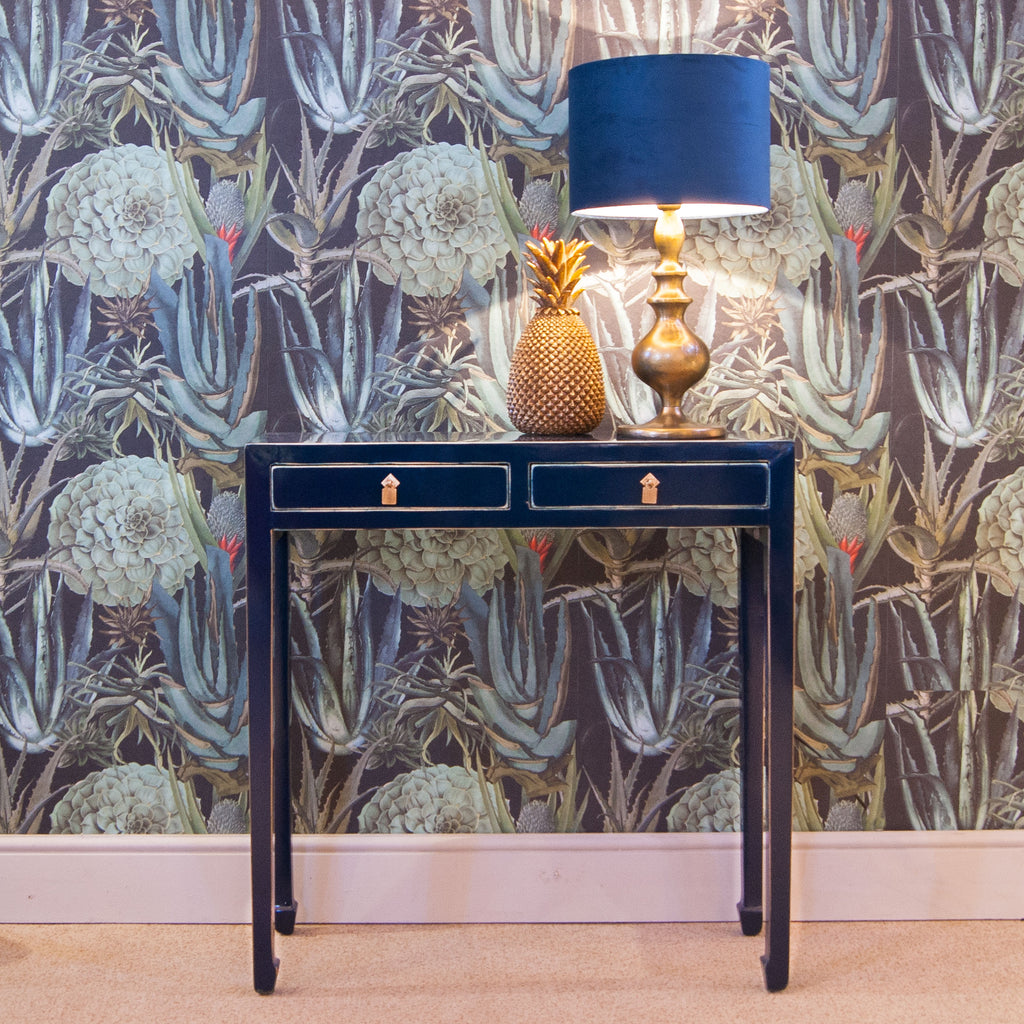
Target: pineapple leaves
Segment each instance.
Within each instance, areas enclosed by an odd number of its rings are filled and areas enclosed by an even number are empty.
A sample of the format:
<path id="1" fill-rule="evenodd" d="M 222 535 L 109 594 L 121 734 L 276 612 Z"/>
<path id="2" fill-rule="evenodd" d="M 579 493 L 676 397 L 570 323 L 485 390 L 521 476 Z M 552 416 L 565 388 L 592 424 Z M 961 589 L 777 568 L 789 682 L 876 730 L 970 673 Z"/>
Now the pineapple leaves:
<path id="1" fill-rule="evenodd" d="M 536 281 L 532 290 L 542 309 L 563 312 L 570 311 L 573 303 L 583 291 L 579 281 L 589 266 L 585 263 L 585 256 L 592 243 L 580 240 L 542 239 L 538 243 L 527 241 L 526 246 L 533 259 L 526 261 Z"/>

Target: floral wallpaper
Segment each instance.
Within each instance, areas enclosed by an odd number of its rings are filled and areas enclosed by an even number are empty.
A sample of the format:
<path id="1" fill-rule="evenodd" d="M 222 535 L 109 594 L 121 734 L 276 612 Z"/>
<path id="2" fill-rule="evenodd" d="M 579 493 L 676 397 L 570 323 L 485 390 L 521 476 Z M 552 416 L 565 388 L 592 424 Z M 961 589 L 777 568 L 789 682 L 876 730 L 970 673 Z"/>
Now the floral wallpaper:
<path id="1" fill-rule="evenodd" d="M 996 829 L 1024 824 L 1020 587 L 1024 574 L 1024 2 L 969 0 L 530 0 L 0 0 L 0 833 L 243 832 L 247 826 L 246 581 L 241 449 L 268 431 L 411 431 L 436 437 L 510 429 L 504 397 L 513 346 L 531 314 L 524 245 L 531 236 L 590 240 L 580 311 L 602 354 L 609 421 L 648 419 L 654 396 L 629 373 L 630 349 L 650 318 L 651 224 L 577 221 L 567 212 L 566 77 L 575 62 L 643 52 L 729 52 L 768 62 L 772 81 L 772 211 L 759 217 L 688 224 L 691 321 L 712 348 L 712 370 L 688 398 L 694 413 L 742 437 L 794 437 L 799 455 L 795 824 L 802 829 Z M 632 831 L 736 828 L 737 783 L 736 541 L 720 530 L 399 531 L 382 529 L 296 536 L 291 559 L 296 828 L 307 831 Z"/>

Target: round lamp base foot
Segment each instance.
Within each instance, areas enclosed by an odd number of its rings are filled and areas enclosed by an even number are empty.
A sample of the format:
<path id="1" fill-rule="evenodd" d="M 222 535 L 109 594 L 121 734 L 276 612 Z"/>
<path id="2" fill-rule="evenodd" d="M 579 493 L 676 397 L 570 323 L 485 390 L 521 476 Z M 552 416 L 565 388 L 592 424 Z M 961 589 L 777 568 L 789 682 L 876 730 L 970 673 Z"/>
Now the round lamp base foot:
<path id="1" fill-rule="evenodd" d="M 657 417 L 646 423 L 637 425 L 621 424 L 616 427 L 616 437 L 622 439 L 670 440 L 683 439 L 716 439 L 725 437 L 725 429 L 719 426 L 682 421 L 663 422 Z"/>

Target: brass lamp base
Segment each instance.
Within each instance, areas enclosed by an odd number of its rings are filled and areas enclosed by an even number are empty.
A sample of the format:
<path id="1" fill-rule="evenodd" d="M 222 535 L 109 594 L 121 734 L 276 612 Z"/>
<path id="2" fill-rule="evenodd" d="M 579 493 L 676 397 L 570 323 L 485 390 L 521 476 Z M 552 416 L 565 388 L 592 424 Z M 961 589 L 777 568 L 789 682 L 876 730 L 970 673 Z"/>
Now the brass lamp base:
<path id="1" fill-rule="evenodd" d="M 706 345 L 685 323 L 685 312 L 692 300 L 684 291 L 685 270 L 678 261 L 685 235 L 678 205 L 661 205 L 654 233 L 655 244 L 662 260 L 652 273 L 657 285 L 648 303 L 655 309 L 656 322 L 650 331 L 637 344 L 632 353 L 632 367 L 638 378 L 654 390 L 661 399 L 661 412 L 645 424 L 617 426 L 617 437 L 640 439 L 719 438 L 725 435 L 723 427 L 694 423 L 688 420 L 680 407 L 685 392 L 705 375 L 710 362 L 710 355 Z"/>
<path id="2" fill-rule="evenodd" d="M 615 431 L 616 437 L 627 439 L 664 440 L 681 439 L 713 439 L 725 437 L 725 429 L 719 426 L 692 422 L 659 415 L 646 423 L 637 425 L 618 424 Z"/>

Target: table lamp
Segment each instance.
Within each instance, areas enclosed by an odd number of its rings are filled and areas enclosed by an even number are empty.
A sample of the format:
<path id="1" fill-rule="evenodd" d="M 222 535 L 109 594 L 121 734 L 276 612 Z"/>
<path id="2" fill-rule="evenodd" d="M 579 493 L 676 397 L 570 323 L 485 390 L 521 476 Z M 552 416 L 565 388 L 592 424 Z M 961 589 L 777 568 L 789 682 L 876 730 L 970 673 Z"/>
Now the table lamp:
<path id="1" fill-rule="evenodd" d="M 657 314 L 654 326 L 635 346 L 631 360 L 634 373 L 660 397 L 661 411 L 646 424 L 617 426 L 616 436 L 651 439 L 723 437 L 722 427 L 689 422 L 680 406 L 686 391 L 706 374 L 710 359 L 707 346 L 690 329 L 683 318 L 691 300 L 683 288 L 686 272 L 678 261 L 685 236 L 682 218 L 728 217 L 767 211 L 770 201 L 769 67 L 761 61 L 731 55 L 691 54 L 659 54 L 606 59 L 578 65 L 569 71 L 569 122 L 568 136 L 570 209 L 579 217 L 640 219 L 657 218 L 653 236 L 661 260 L 653 272 L 656 288 L 648 301 Z"/>

